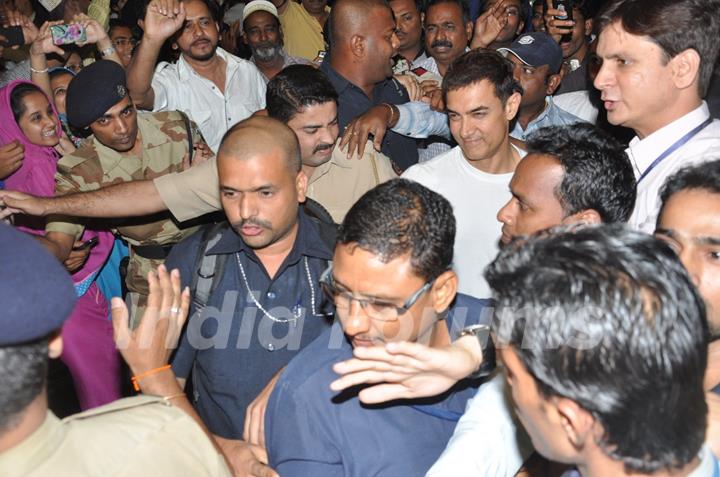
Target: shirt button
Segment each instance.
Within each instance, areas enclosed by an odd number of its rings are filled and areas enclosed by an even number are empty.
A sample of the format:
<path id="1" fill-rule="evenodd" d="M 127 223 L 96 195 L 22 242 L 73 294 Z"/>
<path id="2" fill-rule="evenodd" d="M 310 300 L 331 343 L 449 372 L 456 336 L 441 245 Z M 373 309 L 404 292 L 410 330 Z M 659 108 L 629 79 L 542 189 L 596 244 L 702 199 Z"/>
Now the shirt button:
<path id="1" fill-rule="evenodd" d="M 276 298 L 276 294 L 274 292 L 270 291 L 269 293 L 268 291 L 266 295 L 268 299 L 274 299 Z"/>
<path id="2" fill-rule="evenodd" d="M 275 348 L 273 344 L 271 343 L 270 342 L 267 346 L 267 349 L 270 351 L 274 351 Z"/>

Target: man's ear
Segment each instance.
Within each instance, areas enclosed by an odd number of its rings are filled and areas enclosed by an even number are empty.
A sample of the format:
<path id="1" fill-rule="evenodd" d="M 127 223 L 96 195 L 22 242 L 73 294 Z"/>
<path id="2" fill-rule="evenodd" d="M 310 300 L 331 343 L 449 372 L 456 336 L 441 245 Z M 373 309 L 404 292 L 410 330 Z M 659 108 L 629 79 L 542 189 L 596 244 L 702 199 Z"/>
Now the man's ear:
<path id="1" fill-rule="evenodd" d="M 244 30 L 242 34 L 242 39 L 244 44 L 249 46 L 249 44 L 246 32 Z"/>
<path id="2" fill-rule="evenodd" d="M 518 92 L 514 92 L 507 100 L 505 106 L 506 119 L 509 121 L 513 119 L 516 115 L 521 101 L 522 95 Z"/>
<path id="3" fill-rule="evenodd" d="M 360 35 L 353 35 L 350 41 L 350 45 L 351 53 L 356 57 L 362 57 L 366 56 L 366 38 Z"/>
<path id="4" fill-rule="evenodd" d="M 561 66 L 560 72 L 556 74 L 551 75 L 548 77 L 546 91 L 546 95 L 553 95 L 561 83 L 563 75 L 563 69 Z"/>
<path id="5" fill-rule="evenodd" d="M 298 172 L 296 179 L 296 185 L 298 200 L 299 203 L 303 203 L 306 199 L 306 195 L 308 180 L 307 176 L 303 170 Z"/>
<path id="6" fill-rule="evenodd" d="M 448 309 L 457 294 L 458 278 L 455 272 L 451 270 L 448 270 L 436 278 L 431 291 L 433 302 L 433 306 L 436 312 L 440 313 Z"/>
<path id="7" fill-rule="evenodd" d="M 56 359 L 60 357 L 62 353 L 63 348 L 63 344 L 61 332 L 58 331 L 50 337 L 48 347 L 48 357 L 51 359 Z"/>
<path id="8" fill-rule="evenodd" d="M 591 414 L 580 406 L 575 402 L 567 398 L 555 396 L 553 400 L 560 419 L 560 424 L 565 434 L 566 439 L 577 449 L 581 449 L 589 442 L 594 442 L 595 434 L 595 421 Z"/>
<path id="9" fill-rule="evenodd" d="M 593 19 L 586 19 L 585 22 L 585 28 L 586 36 L 590 36 L 591 32 L 592 34 L 594 24 Z"/>
<path id="10" fill-rule="evenodd" d="M 515 33 L 517 37 L 523 30 L 525 25 L 525 23 L 524 21 L 520 21 L 518 25 L 518 28 Z"/>
<path id="11" fill-rule="evenodd" d="M 679 89 L 685 89 L 694 86 L 698 79 L 701 62 L 700 56 L 696 50 L 691 47 L 681 52 L 671 59 L 671 69 L 675 86 Z"/>
<path id="12" fill-rule="evenodd" d="M 565 218 L 562 222 L 564 224 L 579 224 L 598 225 L 603 223 L 602 219 L 600 215 L 596 210 L 592 209 L 586 209 Z"/>

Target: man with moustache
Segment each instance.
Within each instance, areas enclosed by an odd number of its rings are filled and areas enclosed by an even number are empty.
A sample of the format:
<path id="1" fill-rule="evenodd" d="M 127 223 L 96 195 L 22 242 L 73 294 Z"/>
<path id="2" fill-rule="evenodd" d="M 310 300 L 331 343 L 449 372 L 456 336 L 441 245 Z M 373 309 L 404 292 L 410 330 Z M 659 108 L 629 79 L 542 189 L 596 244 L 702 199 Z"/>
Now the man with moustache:
<path id="1" fill-rule="evenodd" d="M 139 108 L 157 111 L 180 110 L 196 123 L 212 150 L 217 151 L 223 134 L 234 124 L 264 107 L 265 81 L 258 70 L 253 64 L 232 55 L 217 46 L 219 31 L 216 12 L 211 0 L 153 0 L 148 7 L 144 22 L 144 36 L 127 69 L 128 85 L 132 99 Z M 163 43 L 171 37 L 174 49 L 181 51 L 180 59 L 174 64 L 162 63 L 154 68 Z"/>
<path id="2" fill-rule="evenodd" d="M 614 0 L 594 19 L 599 32 L 597 53 L 603 63 L 593 83 L 600 90 L 609 123 L 634 129 L 636 135 L 626 151 L 633 164 L 638 184 L 638 198 L 629 224 L 649 233 L 654 230 L 660 205 L 658 191 L 667 177 L 679 169 L 720 155 L 720 121 L 711 119 L 708 107 L 702 98 L 706 95 L 720 48 L 720 15 L 720 0 Z"/>
<path id="3" fill-rule="evenodd" d="M 393 12 L 396 23 L 396 35 L 398 39 L 398 45 L 397 54 L 394 58 L 395 64 L 392 71 L 396 74 L 402 74 L 417 67 L 419 63 L 427 58 L 423 43 L 423 32 L 424 4 L 423 0 L 391 0 L 388 2 Z"/>
<path id="4" fill-rule="evenodd" d="M 365 192 L 378 184 L 397 176 L 389 159 L 369 146 L 360 159 L 348 160 L 348 154 L 335 145 L 339 132 L 337 94 L 325 74 L 309 65 L 290 65 L 269 82 L 266 97 L 268 115 L 285 123 L 294 131 L 299 140 L 303 167 L 309 182 L 306 195 L 324 206 L 336 222 L 340 222 L 351 205 Z M 9 208 L 2 213 L 19 212 L 35 215 L 59 214 L 101 218 L 143 216 L 169 210 L 177 221 L 183 222 L 221 209 L 216 160 L 211 158 L 205 162 L 180 173 L 170 173 L 161 178 L 127 182 L 98 190 L 48 199 L 11 191 L 0 191 L 0 196 Z"/>
<path id="5" fill-rule="evenodd" d="M 283 48 L 283 34 L 276 7 L 267 0 L 253 0 L 246 5 L 243 10 L 243 32 L 242 37 L 245 44 L 250 48 L 252 54 L 250 61 L 254 63 L 267 81 L 271 79 L 286 66 L 297 64 L 310 64 L 309 60 L 288 55 Z"/>
<path id="6" fill-rule="evenodd" d="M 190 318 L 174 359 L 172 368 L 183 382 L 192 374 L 192 402 L 199 415 L 217 440 L 235 468 L 257 475 L 277 475 L 266 466 L 262 448 L 241 440 L 245 426 L 246 409 L 271 380 L 298 352 L 330 325 L 318 280 L 332 258 L 332 250 L 324 238 L 323 225 L 310 217 L 300 203 L 305 201 L 307 179 L 302 169 L 298 139 L 291 129 L 276 119 L 265 117 L 252 117 L 239 123 L 228 131 L 218 152 L 217 162 L 220 196 L 227 222 L 210 248 L 203 248 L 203 233 L 198 233 L 178 244 L 168 258 L 168 266 L 179 269 L 183 286 L 190 285 L 199 271 L 198 254 L 225 258 L 225 265 L 213 281 L 213 288 L 204 306 L 193 305 Z"/>
<path id="7" fill-rule="evenodd" d="M 351 357 L 354 349 L 403 340 L 439 347 L 450 344 L 464 330 L 486 330 L 489 318 L 483 301 L 457 294 L 457 276 L 451 269 L 455 223 L 450 203 L 440 195 L 417 183 L 397 178 L 368 191 L 351 209 L 340 228 L 332 264 L 321 280 L 323 291 L 335 305 L 336 324 L 301 352 L 282 373 L 268 403 L 266 414 L 266 439 L 270 463 L 284 477 L 313 477 L 422 476 L 445 445 L 466 402 L 479 384 L 479 379 L 464 380 L 440 398 L 431 401 L 409 400 L 373 407 L 364 406 L 358 397 L 358 388 L 339 393 L 329 386 L 336 377 L 331 368 L 333 363 Z"/>

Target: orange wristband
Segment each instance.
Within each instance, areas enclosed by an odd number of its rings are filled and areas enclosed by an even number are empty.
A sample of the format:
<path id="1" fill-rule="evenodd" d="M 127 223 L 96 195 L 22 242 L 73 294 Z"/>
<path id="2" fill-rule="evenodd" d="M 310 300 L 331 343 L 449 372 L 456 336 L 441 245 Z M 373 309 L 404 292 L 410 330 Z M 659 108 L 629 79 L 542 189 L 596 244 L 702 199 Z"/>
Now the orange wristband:
<path id="1" fill-rule="evenodd" d="M 138 383 L 139 380 L 149 376 L 163 371 L 171 368 L 171 364 L 169 364 L 153 369 L 136 376 L 132 376 L 131 379 L 135 391 L 140 391 L 140 387 Z"/>

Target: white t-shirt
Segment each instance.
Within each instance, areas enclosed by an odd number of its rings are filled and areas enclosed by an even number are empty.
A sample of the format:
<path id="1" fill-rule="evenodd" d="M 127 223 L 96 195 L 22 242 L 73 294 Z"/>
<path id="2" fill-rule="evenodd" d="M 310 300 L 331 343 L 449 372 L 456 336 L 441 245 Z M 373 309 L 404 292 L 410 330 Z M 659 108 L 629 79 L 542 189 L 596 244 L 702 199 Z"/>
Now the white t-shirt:
<path id="1" fill-rule="evenodd" d="M 451 204 L 455 214 L 457 230 L 454 251 L 454 268 L 459 278 L 459 292 L 479 298 L 491 298 L 491 292 L 483 276 L 484 268 L 496 257 L 498 250 L 498 242 L 501 236 L 501 226 L 496 217 L 499 210 L 510 199 L 509 184 L 514 173 L 498 174 L 489 174 L 476 169 L 465 159 L 460 147 L 456 146 L 449 151 L 426 162 L 415 165 L 406 170 L 402 177 L 415 181 L 444 196 Z M 516 148 L 521 157 L 525 155 L 524 151 Z"/>
<path id="2" fill-rule="evenodd" d="M 152 81 L 152 87 L 155 95 L 153 111 L 180 110 L 196 123 L 208 145 L 217 153 L 222 138 L 226 131 L 236 123 L 248 117 L 265 106 L 266 83 L 262 75 L 253 63 L 239 58 L 217 47 L 216 53 L 227 63 L 224 95 L 212 81 L 196 73 L 192 67 L 185 61 L 183 54 L 175 64 L 163 62 L 157 66 Z"/>
<path id="3" fill-rule="evenodd" d="M 720 120 L 714 120 L 693 138 L 664 159 L 638 184 L 636 204 L 629 222 L 633 227 L 648 233 L 654 232 L 661 202 L 658 194 L 667 178 L 682 168 L 720 158 Z M 641 140 L 636 136 L 626 150 L 633 166 L 637 180 L 660 155 L 684 136 L 710 117 L 707 103 L 703 102 L 701 106 Z"/>
<path id="4" fill-rule="evenodd" d="M 440 457 L 427 473 L 425 477 L 514 477 L 524 462 L 534 452 L 530 439 L 517 419 L 508 387 L 504 371 L 500 370 L 493 378 L 481 386 L 475 396 L 467 403 L 465 412 L 459 421 L 452 436 Z"/>

